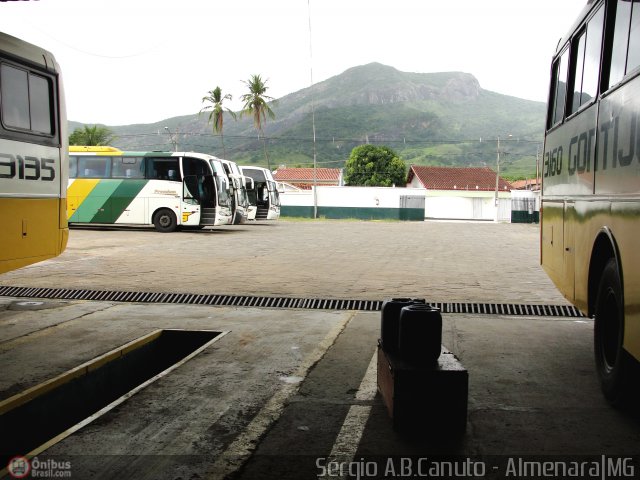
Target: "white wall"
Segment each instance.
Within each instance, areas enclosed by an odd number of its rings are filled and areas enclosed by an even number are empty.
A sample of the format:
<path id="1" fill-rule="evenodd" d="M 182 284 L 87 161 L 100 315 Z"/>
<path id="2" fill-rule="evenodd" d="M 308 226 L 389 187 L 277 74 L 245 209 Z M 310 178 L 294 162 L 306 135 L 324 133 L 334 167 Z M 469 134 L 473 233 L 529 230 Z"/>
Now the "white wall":
<path id="1" fill-rule="evenodd" d="M 317 206 L 322 207 L 374 208 L 399 208 L 401 196 L 425 196 L 425 218 L 440 219 L 479 220 L 495 221 L 497 213 L 498 221 L 510 221 L 511 215 L 511 192 L 499 192 L 499 207 L 497 211 L 495 205 L 495 192 L 491 191 L 459 190 L 454 191 L 442 190 L 427 190 L 423 188 L 359 187 L 318 186 L 317 191 Z M 297 192 L 288 192 L 281 194 L 281 201 L 283 206 L 314 206 L 313 190 L 306 190 Z"/>
<path id="2" fill-rule="evenodd" d="M 535 202 L 535 211 L 540 211 L 540 191 L 522 190 L 514 190 L 511 192 L 512 196 L 513 202 L 517 204 L 520 200 L 524 200 L 528 206 L 530 202 L 526 202 L 527 199 L 533 199 Z M 523 210 L 524 208 L 517 207 L 516 210 Z"/>
<path id="3" fill-rule="evenodd" d="M 419 189 L 399 187 L 360 187 L 318 186 L 317 191 L 317 198 L 318 206 L 340 207 L 399 208 L 401 196 L 423 196 L 427 193 L 425 189 Z M 282 206 L 314 206 L 313 190 L 306 190 L 301 192 L 285 192 L 280 195 Z"/>
<path id="4" fill-rule="evenodd" d="M 499 221 L 510 221 L 511 201 L 509 192 L 499 192 L 499 206 L 497 212 L 495 204 L 495 191 L 459 190 L 453 191 L 447 190 L 428 190 L 425 206 L 425 218 L 440 219 L 479 220 L 496 220 L 496 213 Z"/>
<path id="5" fill-rule="evenodd" d="M 313 192 L 310 190 L 302 190 L 298 191 L 286 191 L 280 194 L 281 205 L 286 206 L 313 206 Z"/>

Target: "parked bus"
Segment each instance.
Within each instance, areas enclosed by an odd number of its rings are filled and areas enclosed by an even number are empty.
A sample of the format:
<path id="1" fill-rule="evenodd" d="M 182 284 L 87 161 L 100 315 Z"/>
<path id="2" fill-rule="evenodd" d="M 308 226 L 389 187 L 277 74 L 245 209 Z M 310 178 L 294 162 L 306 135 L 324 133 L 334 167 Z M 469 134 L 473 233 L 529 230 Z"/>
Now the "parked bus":
<path id="1" fill-rule="evenodd" d="M 275 220 L 279 218 L 280 214 L 280 202 L 279 193 L 276 183 L 273 178 L 271 171 L 265 168 L 252 166 L 240 166 L 240 170 L 244 176 L 252 178 L 254 183 L 254 188 L 248 191 L 249 198 L 249 202 L 257 207 L 256 216 L 256 220 Z"/>
<path id="2" fill-rule="evenodd" d="M 553 58 L 545 137 L 541 229 L 541 264 L 565 297 L 594 319 L 595 362 L 603 394 L 613 404 L 624 402 L 639 385 L 638 366 L 640 358 L 640 254 L 638 239 L 640 231 L 640 3 L 626 0 L 590 0 L 571 30 L 560 42 Z"/>
<path id="3" fill-rule="evenodd" d="M 233 224 L 242 224 L 246 222 L 249 217 L 251 207 L 248 196 L 247 187 L 247 179 L 253 186 L 253 180 L 243 176 L 235 162 L 223 159 L 219 159 L 229 179 L 232 192 L 231 198 L 232 202 L 232 206 Z M 252 218 L 255 219 L 255 213 Z M 251 210 L 255 211 L 255 207 Z"/>
<path id="4" fill-rule="evenodd" d="M 232 220 L 228 179 L 219 160 L 209 155 L 190 152 L 124 152 L 114 147 L 85 147 L 71 146 L 69 159 L 68 220 L 70 224 L 86 224 L 153 225 L 158 232 L 171 232 L 182 226 L 196 228 L 229 224 Z"/>
<path id="5" fill-rule="evenodd" d="M 64 251 L 68 238 L 68 229 L 66 212 L 67 154 L 67 123 L 62 79 L 59 66 L 51 52 L 0 32 L 0 226 L 0 273 L 5 272 L 56 256 Z"/>

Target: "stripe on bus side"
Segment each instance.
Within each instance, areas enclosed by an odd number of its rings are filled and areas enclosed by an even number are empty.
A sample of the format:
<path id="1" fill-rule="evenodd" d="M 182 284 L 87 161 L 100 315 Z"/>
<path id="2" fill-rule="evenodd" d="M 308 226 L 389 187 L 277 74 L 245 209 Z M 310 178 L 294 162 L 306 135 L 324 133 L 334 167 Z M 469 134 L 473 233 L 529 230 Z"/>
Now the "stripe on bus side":
<path id="1" fill-rule="evenodd" d="M 96 179 L 73 179 L 67 190 L 67 216 L 69 221 L 79 221 L 79 215 L 78 210 L 80 206 L 98 183 L 100 181 Z"/>
<path id="2" fill-rule="evenodd" d="M 148 180 L 131 180 L 121 181 L 107 200 L 103 206 L 103 210 L 97 213 L 92 221 L 98 223 L 115 223 L 133 201 L 148 183 Z"/>
<path id="3" fill-rule="evenodd" d="M 140 192 L 148 182 L 148 180 L 129 180 L 125 181 L 116 179 L 93 180 L 77 179 L 69 187 L 68 195 L 69 203 L 75 205 L 75 212 L 70 208 L 70 222 L 99 223 L 114 223 L 132 201 Z"/>

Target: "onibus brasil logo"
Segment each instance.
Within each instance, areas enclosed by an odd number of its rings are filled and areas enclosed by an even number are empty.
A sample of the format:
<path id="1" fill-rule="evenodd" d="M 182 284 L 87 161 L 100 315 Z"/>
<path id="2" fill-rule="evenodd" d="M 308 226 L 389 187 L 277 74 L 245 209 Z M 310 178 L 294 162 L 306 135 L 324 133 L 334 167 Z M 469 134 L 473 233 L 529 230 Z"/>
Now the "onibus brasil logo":
<path id="1" fill-rule="evenodd" d="M 24 456 L 14 456 L 9 462 L 6 468 L 11 478 L 20 479 L 26 478 L 31 474 L 32 477 L 47 478 L 71 478 L 71 461 L 59 461 L 49 458 L 45 460 L 35 457 L 30 460 Z"/>
<path id="2" fill-rule="evenodd" d="M 26 457 L 20 456 L 16 456 L 11 459 L 8 464 L 7 469 L 9 474 L 14 478 L 22 479 L 27 477 L 31 470 L 31 466 L 29 461 Z"/>

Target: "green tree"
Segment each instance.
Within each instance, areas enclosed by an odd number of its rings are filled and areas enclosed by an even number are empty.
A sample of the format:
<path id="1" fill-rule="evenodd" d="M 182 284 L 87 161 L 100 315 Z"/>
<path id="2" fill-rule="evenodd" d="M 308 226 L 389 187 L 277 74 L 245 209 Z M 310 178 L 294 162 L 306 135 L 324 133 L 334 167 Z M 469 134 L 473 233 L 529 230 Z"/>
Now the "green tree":
<path id="1" fill-rule="evenodd" d="M 353 186 L 405 186 L 407 173 L 405 164 L 391 148 L 384 146 L 376 146 L 367 144 L 356 147 L 352 150 L 349 158 L 345 164 L 345 184 Z"/>
<path id="2" fill-rule="evenodd" d="M 69 144 L 72 145 L 95 146 L 105 146 L 110 144 L 116 138 L 111 130 L 106 127 L 96 125 L 92 126 L 85 125 L 84 127 L 75 129 L 69 137 Z"/>
<path id="3" fill-rule="evenodd" d="M 223 132 L 223 122 L 225 109 L 235 120 L 237 117 L 236 113 L 222 105 L 225 100 L 232 100 L 231 94 L 227 94 L 223 96 L 220 87 L 218 86 L 213 90 L 209 91 L 207 96 L 202 98 L 202 102 L 209 102 L 211 105 L 207 105 L 200 110 L 200 113 L 207 110 L 210 110 L 208 119 L 208 123 L 213 122 L 213 132 L 220 134 L 224 157 L 226 158 L 226 150 L 224 145 Z"/>
<path id="4" fill-rule="evenodd" d="M 251 75 L 248 81 L 244 81 L 249 91 L 240 98 L 244 104 L 242 111 L 240 112 L 240 116 L 250 115 L 253 119 L 254 127 L 258 130 L 259 138 L 262 138 L 265 158 L 267 162 L 267 166 L 271 171 L 270 163 L 267 151 L 266 142 L 263 131 L 263 125 L 266 121 L 267 116 L 272 119 L 275 119 L 275 114 L 269 106 L 267 102 L 274 99 L 264 94 L 268 88 L 266 85 L 266 80 L 263 80 L 260 75 Z"/>

